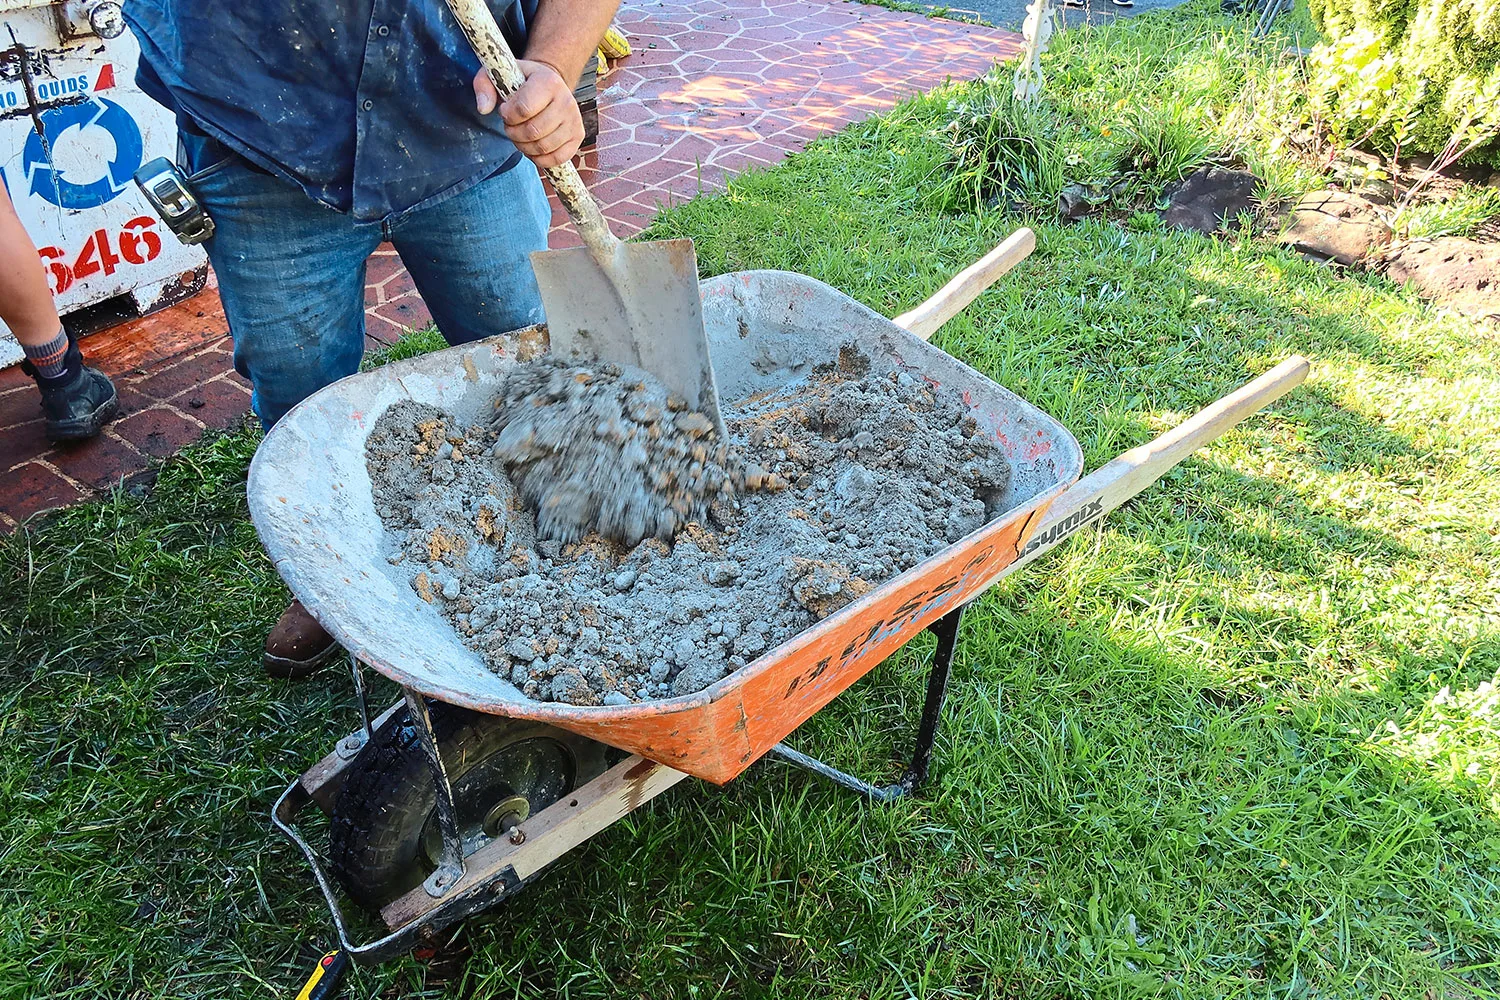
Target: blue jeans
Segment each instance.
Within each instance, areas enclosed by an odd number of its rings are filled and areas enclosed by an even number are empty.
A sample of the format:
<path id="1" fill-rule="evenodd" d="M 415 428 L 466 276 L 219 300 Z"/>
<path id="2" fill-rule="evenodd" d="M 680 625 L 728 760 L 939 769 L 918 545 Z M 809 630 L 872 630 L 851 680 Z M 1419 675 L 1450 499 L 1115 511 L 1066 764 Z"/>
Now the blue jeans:
<path id="1" fill-rule="evenodd" d="M 447 342 L 455 345 L 543 321 L 543 312 L 528 253 L 546 248 L 551 210 L 535 166 L 527 159 L 459 194 L 378 222 L 358 222 L 309 198 L 299 187 L 259 170 L 215 140 L 200 138 L 183 146 L 190 185 L 216 225 L 214 236 L 206 243 L 233 338 L 235 368 L 253 384 L 253 409 L 267 429 L 307 395 L 358 370 L 365 344 L 364 290 L 367 258 L 383 240 L 393 243 Z"/>

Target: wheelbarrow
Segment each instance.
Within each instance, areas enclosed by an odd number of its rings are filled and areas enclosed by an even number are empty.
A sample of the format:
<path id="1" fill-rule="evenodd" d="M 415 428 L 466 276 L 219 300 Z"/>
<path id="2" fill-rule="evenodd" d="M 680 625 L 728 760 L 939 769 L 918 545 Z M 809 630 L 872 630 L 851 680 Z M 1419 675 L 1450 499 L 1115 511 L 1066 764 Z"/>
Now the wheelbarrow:
<path id="1" fill-rule="evenodd" d="M 437 938 L 443 929 L 514 894 L 560 856 L 688 776 L 723 785 L 769 753 L 883 802 L 913 793 L 927 774 L 964 607 L 987 589 L 1143 490 L 1189 454 L 1302 382 L 1309 368 L 1304 358 L 1291 358 L 1152 441 L 1124 453 L 1083 479 L 1080 446 L 1066 429 L 1039 409 L 926 342 L 926 338 L 1035 247 L 1034 235 L 1022 229 L 916 309 L 892 321 L 813 278 L 773 270 L 730 273 L 702 282 L 703 313 L 722 396 L 731 401 L 784 385 L 831 359 L 852 340 L 880 368 L 905 371 L 962 398 L 970 416 L 1003 447 L 1014 468 L 1009 492 L 990 522 L 696 694 L 615 708 L 532 701 L 488 666 L 380 554 L 387 549 L 365 462 L 365 438 L 386 408 L 403 399 L 432 404 L 466 423 L 485 415 L 508 367 L 546 351 L 546 329 L 533 327 L 350 376 L 300 403 L 267 435 L 251 466 L 247 491 L 252 519 L 281 576 L 313 615 L 349 652 L 363 725 L 289 786 L 274 805 L 273 824 L 302 850 L 327 901 L 342 952 L 358 963 L 379 962 Z M 895 783 L 876 784 L 829 766 L 783 742 L 802 722 L 926 628 L 938 637 L 910 763 Z M 356 943 L 326 865 L 297 827 L 298 816 L 312 803 L 330 816 L 328 864 L 349 897 L 384 923 L 383 936 Z M 405 697 L 371 720 L 363 677 L 365 665 L 398 683 Z"/>

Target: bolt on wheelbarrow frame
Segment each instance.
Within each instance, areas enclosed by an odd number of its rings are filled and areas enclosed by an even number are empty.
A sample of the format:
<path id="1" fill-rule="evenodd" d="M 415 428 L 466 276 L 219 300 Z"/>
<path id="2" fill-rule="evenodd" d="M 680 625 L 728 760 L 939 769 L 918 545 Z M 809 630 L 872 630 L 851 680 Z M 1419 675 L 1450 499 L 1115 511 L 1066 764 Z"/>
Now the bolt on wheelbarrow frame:
<path id="1" fill-rule="evenodd" d="M 636 754 L 525 821 L 509 837 L 493 840 L 466 858 L 460 854 L 449 789 L 427 725 L 424 695 L 466 704 L 466 697 L 452 697 L 386 663 L 372 664 L 404 686 L 411 719 L 423 738 L 438 794 L 438 812 L 445 846 L 438 868 L 425 883 L 385 906 L 380 914 L 392 933 L 364 946 L 350 942 L 334 891 L 314 852 L 293 828 L 297 812 L 311 801 L 327 808 L 336 796 L 343 772 L 371 729 L 368 725 L 287 789 L 275 807 L 274 822 L 305 853 L 331 909 L 342 945 L 357 961 L 378 961 L 408 948 L 423 934 L 429 935 L 515 892 L 550 862 L 691 773 L 722 784 L 768 750 L 874 798 L 895 798 L 921 781 L 940 709 L 960 610 L 969 600 L 1136 494 L 1197 448 L 1299 383 L 1306 376 L 1307 362 L 1294 358 L 1148 444 L 1125 453 L 1090 476 L 1071 485 L 1082 459 L 1069 435 L 1050 439 L 1030 459 L 1044 458 L 1062 443 L 1061 463 L 1052 458 L 1052 484 L 1039 484 L 1018 517 L 1002 515 L 1006 535 L 984 548 L 971 544 L 986 528 L 891 582 L 933 582 L 902 615 L 883 615 L 858 648 L 844 645 L 846 635 L 862 633 L 872 611 L 869 605 L 854 610 L 864 616 L 832 646 L 844 650 L 837 670 L 829 669 L 834 656 L 810 660 L 812 675 L 802 665 L 773 681 L 795 689 L 830 674 L 836 682 L 802 703 L 805 713 L 780 726 L 763 746 L 740 744 L 738 759 L 679 758 L 670 753 Z M 939 654 L 932 674 L 912 766 L 901 782 L 881 789 L 794 752 L 779 742 L 790 730 L 918 632 L 931 625 L 939 634 Z M 888 355 L 939 353 L 909 334 L 928 335 L 1035 245 L 1029 232 L 1024 230 L 951 283 L 932 300 L 898 320 L 909 332 L 891 325 Z M 303 540 L 284 532 L 272 543 L 263 520 L 269 511 L 284 518 L 292 505 L 260 468 L 251 468 L 252 513 L 279 567 L 300 597 L 318 614 L 320 593 L 299 587 L 298 560 L 343 558 L 325 539 L 319 552 L 316 530 L 302 552 Z M 723 306 L 734 320 L 734 302 L 793 278 L 792 296 L 833 291 L 807 279 L 754 271 L 705 282 L 705 317 Z M 479 382 L 477 350 L 486 349 L 522 358 L 541 351 L 539 330 L 447 353 L 462 353 L 462 370 L 452 377 Z M 579 727 L 574 713 L 602 713 L 596 709 L 537 712 L 528 707 L 517 715 L 555 724 L 608 744 L 636 749 L 610 725 Z M 341 415 L 369 423 L 406 389 L 399 384 L 384 399 L 370 398 L 368 410 Z M 725 699 L 723 688 L 699 697 L 698 708 Z M 999 437 L 1016 426 L 997 428 L 992 414 L 985 426 Z M 785 646 L 827 628 L 834 615 Z M 470 705 L 509 716 L 511 706 Z M 970 371 L 949 358 L 945 372 Z M 1026 431 L 1051 418 L 1018 422 Z M 878 640 L 873 637 L 890 621 L 899 623 Z M 338 572 L 361 573 L 361 567 L 340 564 Z M 739 731 L 750 722 L 741 701 Z M 1010 453 L 1013 459 L 1028 446 L 1023 438 Z M 342 639 L 336 618 L 323 623 Z M 787 309 L 794 320 L 798 304 L 791 300 Z M 366 651 L 355 646 L 351 653 L 364 660 Z M 737 674 L 755 671 L 756 663 Z"/>

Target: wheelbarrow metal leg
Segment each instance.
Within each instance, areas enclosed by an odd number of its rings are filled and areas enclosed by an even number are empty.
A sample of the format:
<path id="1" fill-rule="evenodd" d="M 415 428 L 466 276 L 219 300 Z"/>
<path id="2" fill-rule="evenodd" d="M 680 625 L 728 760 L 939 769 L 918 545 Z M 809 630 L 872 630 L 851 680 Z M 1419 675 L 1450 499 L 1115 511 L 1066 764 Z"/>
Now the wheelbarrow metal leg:
<path id="1" fill-rule="evenodd" d="M 909 793 L 926 781 L 932 750 L 946 697 L 959 628 L 964 609 L 962 606 L 932 625 L 931 630 L 938 639 L 911 762 L 900 783 L 905 793 Z"/>
<path id="2" fill-rule="evenodd" d="M 937 644 L 928 678 L 928 686 L 911 759 L 901 779 L 896 783 L 884 786 L 875 785 L 780 743 L 772 747 L 770 752 L 793 764 L 818 774 L 841 786 L 876 801 L 889 802 L 909 795 L 925 782 L 929 769 L 932 748 L 941 719 L 959 628 L 964 610 L 963 605 L 931 625 L 930 630 L 937 636 Z"/>
<path id="3" fill-rule="evenodd" d="M 420 744 L 433 779 L 436 795 L 436 809 L 442 840 L 442 852 L 436 869 L 422 885 L 429 895 L 438 899 L 460 881 L 465 873 L 462 839 L 458 829 L 456 809 L 452 788 L 438 749 L 429 712 L 423 694 L 410 688 L 403 688 L 409 718 L 417 732 Z"/>
<path id="4" fill-rule="evenodd" d="M 373 738 L 373 730 L 368 707 L 368 702 L 361 661 L 354 653 L 349 653 L 348 658 L 361 720 L 361 730 L 341 740 L 336 748 L 337 755 L 346 760 L 353 760 L 359 753 Z"/>

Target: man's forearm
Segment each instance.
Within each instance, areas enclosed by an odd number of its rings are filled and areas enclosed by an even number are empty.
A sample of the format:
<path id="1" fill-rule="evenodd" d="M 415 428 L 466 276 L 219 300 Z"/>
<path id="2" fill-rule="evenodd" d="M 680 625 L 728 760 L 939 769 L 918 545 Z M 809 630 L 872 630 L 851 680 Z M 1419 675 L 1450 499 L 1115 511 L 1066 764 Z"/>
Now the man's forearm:
<path id="1" fill-rule="evenodd" d="M 525 58 L 550 65 L 570 87 L 576 86 L 619 6 L 619 0 L 541 0 L 535 19 L 529 30 Z"/>

